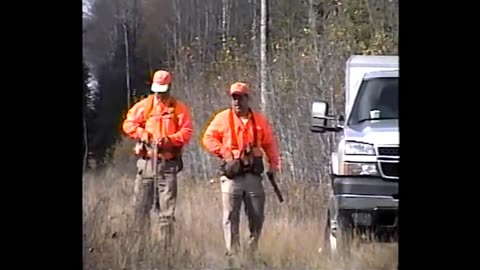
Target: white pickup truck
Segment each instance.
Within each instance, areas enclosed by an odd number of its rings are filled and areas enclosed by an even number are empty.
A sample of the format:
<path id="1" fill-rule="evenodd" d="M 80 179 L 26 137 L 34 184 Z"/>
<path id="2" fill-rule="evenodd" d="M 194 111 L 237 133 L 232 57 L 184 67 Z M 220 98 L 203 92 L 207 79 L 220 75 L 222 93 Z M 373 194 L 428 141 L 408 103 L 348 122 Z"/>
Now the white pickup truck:
<path id="1" fill-rule="evenodd" d="M 354 231 L 365 235 L 370 233 L 383 239 L 398 239 L 398 193 L 400 157 L 399 153 L 398 96 L 399 63 L 398 56 L 374 56 L 352 55 L 346 63 L 345 112 L 338 115 L 329 115 L 329 103 L 321 101 L 313 102 L 311 110 L 311 131 L 316 133 L 333 132 L 341 132 L 341 137 L 335 152 L 331 153 L 331 177 L 332 191 L 329 198 L 327 223 L 325 227 L 324 242 L 322 248 L 331 254 L 336 251 L 344 251 Z"/>

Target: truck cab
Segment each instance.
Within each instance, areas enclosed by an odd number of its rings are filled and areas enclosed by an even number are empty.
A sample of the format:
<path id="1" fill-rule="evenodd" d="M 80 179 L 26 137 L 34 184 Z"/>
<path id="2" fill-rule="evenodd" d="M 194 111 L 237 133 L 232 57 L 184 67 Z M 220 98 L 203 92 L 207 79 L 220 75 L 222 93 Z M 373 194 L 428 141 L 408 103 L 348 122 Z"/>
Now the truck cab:
<path id="1" fill-rule="evenodd" d="M 323 250 L 330 252 L 339 251 L 341 246 L 346 247 L 354 231 L 376 236 L 376 239 L 396 239 L 398 235 L 398 209 L 399 197 L 398 193 L 400 154 L 399 147 L 398 104 L 398 89 L 399 69 L 398 56 L 373 56 L 353 55 L 347 60 L 345 75 L 345 111 L 337 115 L 329 115 L 329 104 L 324 101 L 313 102 L 311 109 L 311 131 L 315 133 L 322 133 L 331 132 L 340 133 L 340 140 L 330 158 L 330 174 L 332 190 L 329 199 L 325 229 Z"/>

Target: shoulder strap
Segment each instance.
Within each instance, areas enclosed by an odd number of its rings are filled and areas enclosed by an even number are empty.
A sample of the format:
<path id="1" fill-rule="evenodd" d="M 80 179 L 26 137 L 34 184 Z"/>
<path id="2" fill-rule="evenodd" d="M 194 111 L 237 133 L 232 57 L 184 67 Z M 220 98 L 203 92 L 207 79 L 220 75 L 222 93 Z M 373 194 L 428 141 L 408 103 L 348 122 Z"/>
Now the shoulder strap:
<path id="1" fill-rule="evenodd" d="M 175 129 L 178 130 L 178 126 L 177 109 L 177 102 L 175 98 L 171 96 L 168 106 L 173 109 L 173 121 L 175 124 Z"/>
<path id="2" fill-rule="evenodd" d="M 253 126 L 254 145 L 254 147 L 257 147 L 257 127 L 255 119 L 254 113 L 250 108 L 250 112 Z"/>
<path id="3" fill-rule="evenodd" d="M 230 109 L 229 114 L 229 122 L 232 140 L 232 143 L 231 147 L 233 151 L 233 149 L 238 149 L 238 141 L 237 139 L 235 125 L 233 111 L 234 110 Z M 257 128 L 255 119 L 253 111 L 250 108 L 250 112 L 252 119 L 253 128 L 254 144 L 253 142 L 255 148 L 257 145 Z"/>
<path id="4" fill-rule="evenodd" d="M 150 114 L 153 109 L 155 95 L 154 94 L 150 94 L 146 99 L 146 103 L 145 108 L 143 114 L 144 112 L 144 120 L 146 121 L 148 118 Z"/>
<path id="5" fill-rule="evenodd" d="M 229 122 L 231 134 L 232 141 L 231 150 L 238 149 L 238 143 L 237 139 L 235 126 L 234 121 L 233 109 L 229 109 Z"/>

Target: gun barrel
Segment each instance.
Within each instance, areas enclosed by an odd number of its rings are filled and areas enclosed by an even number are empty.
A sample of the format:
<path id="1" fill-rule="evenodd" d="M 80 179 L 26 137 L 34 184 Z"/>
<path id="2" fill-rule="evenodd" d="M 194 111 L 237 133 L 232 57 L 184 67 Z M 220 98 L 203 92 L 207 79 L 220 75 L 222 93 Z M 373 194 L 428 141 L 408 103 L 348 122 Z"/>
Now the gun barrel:
<path id="1" fill-rule="evenodd" d="M 153 211 L 156 212 L 159 210 L 158 207 L 159 204 L 158 199 L 158 185 L 157 181 L 158 163 L 158 145 L 156 142 L 153 147 L 153 153 L 152 162 L 153 162 L 152 166 L 153 172 L 153 186 L 154 184 L 153 190 L 154 194 L 153 204 Z"/>
<path id="2" fill-rule="evenodd" d="M 274 189 L 275 194 L 276 192 L 277 198 L 278 198 L 280 203 L 284 201 L 284 199 L 280 190 L 273 176 L 274 175 L 269 172 L 267 172 L 267 174 L 268 178 Z"/>

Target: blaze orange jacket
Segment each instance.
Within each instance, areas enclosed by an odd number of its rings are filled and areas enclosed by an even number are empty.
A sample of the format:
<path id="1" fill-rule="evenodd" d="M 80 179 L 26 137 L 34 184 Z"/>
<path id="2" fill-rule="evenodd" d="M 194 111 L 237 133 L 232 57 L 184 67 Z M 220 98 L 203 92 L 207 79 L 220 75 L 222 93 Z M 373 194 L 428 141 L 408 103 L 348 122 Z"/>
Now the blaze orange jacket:
<path id="1" fill-rule="evenodd" d="M 233 124 L 230 126 L 230 109 L 226 109 L 216 114 L 205 131 L 202 140 L 203 146 L 205 150 L 224 159 L 233 154 L 234 158 L 239 158 L 241 152 L 247 148 L 248 144 L 254 142 L 253 123 L 251 114 L 245 125 L 237 114 L 233 112 Z M 269 169 L 277 172 L 280 168 L 280 158 L 277 140 L 271 127 L 267 119 L 262 113 L 253 111 L 253 116 L 257 131 L 257 145 L 263 149 L 267 157 L 269 164 Z M 232 149 L 232 145 L 231 126 L 235 129 L 238 150 Z"/>
<path id="2" fill-rule="evenodd" d="M 172 99 L 163 103 L 153 95 L 136 103 L 128 112 L 126 118 L 123 123 L 123 129 L 126 134 L 133 139 L 140 140 L 146 132 L 150 134 L 153 140 L 158 140 L 164 137 L 169 137 L 173 146 L 179 147 L 183 147 L 190 141 L 192 136 L 193 126 L 191 115 L 186 105 L 182 101 Z"/>

